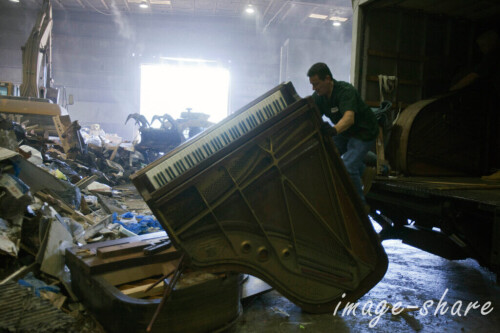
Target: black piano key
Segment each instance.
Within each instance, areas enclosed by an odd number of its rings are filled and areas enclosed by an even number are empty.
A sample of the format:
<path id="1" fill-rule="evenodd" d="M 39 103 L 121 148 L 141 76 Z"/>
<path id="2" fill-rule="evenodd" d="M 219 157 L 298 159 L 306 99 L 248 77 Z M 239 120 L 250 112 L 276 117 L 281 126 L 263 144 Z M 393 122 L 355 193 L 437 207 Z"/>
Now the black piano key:
<path id="1" fill-rule="evenodd" d="M 199 156 L 201 159 L 205 159 L 206 157 L 202 149 L 201 148 L 201 147 L 197 149 L 197 151 L 199 155 Z"/>
<path id="2" fill-rule="evenodd" d="M 217 144 L 216 144 L 214 139 L 212 139 L 211 138 L 210 143 L 212 147 L 214 152 L 218 151 L 218 147 Z"/>
<path id="3" fill-rule="evenodd" d="M 279 101 L 274 101 L 273 104 L 274 104 L 277 111 L 277 112 L 281 111 L 281 108 L 278 102 Z"/>
<path id="4" fill-rule="evenodd" d="M 174 168 L 177 172 L 177 174 L 181 174 L 182 172 L 178 164 L 178 162 L 175 162 L 173 165 Z"/>
<path id="5" fill-rule="evenodd" d="M 223 132 L 225 133 L 221 133 L 220 137 L 221 136 L 224 143 L 224 145 L 226 145 L 230 142 L 227 141 L 225 134 L 227 133 Z"/>
<path id="6" fill-rule="evenodd" d="M 268 111 L 269 116 L 270 118 L 274 116 L 274 113 L 272 108 L 270 104 L 266 106 L 266 107 Z"/>
<path id="7" fill-rule="evenodd" d="M 268 105 L 268 109 L 272 117 L 273 115 L 274 117 L 275 113 L 274 107 L 272 103 L 272 102 Z"/>
<path id="8" fill-rule="evenodd" d="M 271 118 L 271 115 L 268 109 L 267 105 L 263 107 L 263 110 L 266 115 L 267 120 L 268 119 Z"/>
<path id="9" fill-rule="evenodd" d="M 188 168 L 187 169 L 183 161 L 184 160 L 179 160 L 180 165 L 182 169 L 182 171 L 186 171 Z"/>
<path id="10" fill-rule="evenodd" d="M 220 134 L 218 138 L 217 136 L 217 142 L 218 142 L 221 149 L 224 147 L 224 144 L 222 143 L 221 136 L 224 140 L 223 134 Z"/>
<path id="11" fill-rule="evenodd" d="M 252 114 L 251 116 L 251 120 L 253 121 L 255 127 L 257 127 L 259 123 L 255 116 L 255 115 Z"/>
<path id="12" fill-rule="evenodd" d="M 189 157 L 189 155 L 186 155 L 184 158 L 185 161 L 189 169 L 190 168 L 193 166 L 193 165 L 190 160 Z"/>
<path id="13" fill-rule="evenodd" d="M 257 125 L 254 121 L 254 118 L 253 120 L 251 113 L 248 118 L 248 119 L 250 123 L 252 128 L 254 129 L 256 126 Z"/>
<path id="14" fill-rule="evenodd" d="M 251 119 L 247 118 L 245 120 L 248 125 L 249 128 L 252 129 L 253 129 L 253 125 L 250 120 Z"/>
<path id="15" fill-rule="evenodd" d="M 232 128 L 231 126 L 231 133 L 235 134 L 234 135 L 234 136 L 235 141 L 238 137 L 238 133 L 237 133 L 234 125 Z"/>
<path id="16" fill-rule="evenodd" d="M 216 137 L 215 140 L 217 143 L 219 147 L 219 149 L 222 149 L 224 146 L 220 138 L 221 135 L 220 135 Z"/>
<path id="17" fill-rule="evenodd" d="M 158 175 L 154 175 L 153 178 L 156 182 L 158 185 L 159 186 L 163 186 L 163 185 L 159 180 L 159 179 Z"/>
<path id="18" fill-rule="evenodd" d="M 191 153 L 197 164 L 198 162 L 199 164 L 200 160 L 198 156 L 196 149 L 195 151 Z"/>
<path id="19" fill-rule="evenodd" d="M 240 133 L 238 128 L 236 124 L 234 127 L 233 125 L 233 130 L 236 134 L 237 137 L 240 137 L 241 135 L 241 133 Z"/>
<path id="20" fill-rule="evenodd" d="M 178 162 L 182 172 L 185 172 L 187 169 L 184 164 L 183 160 L 181 158 Z"/>
<path id="21" fill-rule="evenodd" d="M 174 169 L 170 166 L 168 166 L 168 171 L 169 169 L 171 176 L 172 174 L 172 178 L 175 178 L 177 176 L 174 171 Z"/>
<path id="22" fill-rule="evenodd" d="M 188 158 L 191 163 L 191 165 L 192 167 L 196 165 L 195 161 L 193 159 L 189 154 L 188 157 Z"/>
<path id="23" fill-rule="evenodd" d="M 170 178 L 170 179 L 174 179 L 175 177 L 175 176 L 170 170 L 170 168 L 165 168 L 165 171 Z"/>
<path id="24" fill-rule="evenodd" d="M 280 101 L 282 104 L 283 109 L 286 108 L 286 104 L 283 98 L 284 97 L 280 97 Z"/>
<path id="25" fill-rule="evenodd" d="M 229 128 L 228 131 L 232 139 L 235 140 L 237 138 L 235 134 L 236 133 L 234 133 L 232 128 Z"/>
<path id="26" fill-rule="evenodd" d="M 260 111 L 259 109 L 259 112 L 262 118 L 262 119 L 264 123 L 267 119 L 267 117 L 265 113 L 264 109 L 263 107 Z"/>
<path id="27" fill-rule="evenodd" d="M 210 155 L 212 155 L 214 152 L 209 143 L 206 144 L 206 145 Z"/>
<path id="28" fill-rule="evenodd" d="M 164 182 L 166 185 L 168 182 L 168 181 L 163 173 L 164 172 L 160 172 L 160 177 Z"/>
<path id="29" fill-rule="evenodd" d="M 202 146 L 206 154 L 206 156 L 209 156 L 210 155 L 210 151 L 208 150 L 208 146 L 207 144 L 203 144 Z"/>
<path id="30" fill-rule="evenodd" d="M 242 128 L 244 133 L 247 133 L 248 131 L 248 129 L 244 122 L 245 121 L 240 121 L 240 125 Z"/>
<path id="31" fill-rule="evenodd" d="M 258 110 L 257 113 L 256 113 L 260 123 L 264 122 L 265 120 L 261 113 L 261 110 Z"/>

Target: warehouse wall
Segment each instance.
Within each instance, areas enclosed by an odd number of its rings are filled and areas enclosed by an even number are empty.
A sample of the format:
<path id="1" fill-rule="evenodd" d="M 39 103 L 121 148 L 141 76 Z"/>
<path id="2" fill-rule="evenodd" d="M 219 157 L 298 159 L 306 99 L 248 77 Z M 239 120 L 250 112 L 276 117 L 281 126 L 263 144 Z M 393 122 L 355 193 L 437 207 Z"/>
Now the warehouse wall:
<path id="1" fill-rule="evenodd" d="M 133 16 L 127 15 L 109 16 L 96 13 L 70 13 L 54 10 L 53 45 L 53 75 L 55 86 L 65 86 L 67 95 L 74 94 L 75 104 L 68 107 L 72 120 L 78 120 L 83 126 L 99 122 L 106 132 L 116 133 L 126 139 L 133 139 L 134 123 L 124 124 L 127 116 L 131 113 L 139 112 L 140 98 L 140 63 L 158 63 L 161 57 L 198 58 L 216 60 L 231 70 L 230 111 L 234 111 L 269 90 L 280 82 L 280 51 L 286 40 L 314 40 L 318 48 L 310 51 L 317 59 L 319 54 L 328 54 L 335 43 L 348 51 L 350 47 L 350 29 L 333 31 L 330 26 L 308 31 L 299 25 L 263 30 L 260 22 L 244 17 L 231 18 L 207 17 L 178 17 L 147 15 Z M 0 80 L 20 83 L 22 78 L 21 67 L 21 47 L 25 42 L 36 19 L 37 12 L 24 9 L 0 8 Z M 311 62 L 305 49 L 301 54 L 295 56 L 294 63 L 303 61 L 302 68 Z M 338 61 L 342 67 L 348 67 L 350 55 Z M 307 82 L 305 72 L 302 79 Z"/>

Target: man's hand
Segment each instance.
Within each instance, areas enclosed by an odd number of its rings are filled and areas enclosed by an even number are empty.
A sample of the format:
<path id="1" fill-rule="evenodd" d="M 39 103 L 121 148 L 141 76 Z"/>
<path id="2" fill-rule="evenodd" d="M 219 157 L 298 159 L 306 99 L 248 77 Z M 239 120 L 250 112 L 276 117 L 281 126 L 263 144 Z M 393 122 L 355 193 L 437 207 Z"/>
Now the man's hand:
<path id="1" fill-rule="evenodd" d="M 321 132 L 326 136 L 335 136 L 338 134 L 336 128 L 329 125 L 328 123 L 324 122 L 321 125 Z"/>

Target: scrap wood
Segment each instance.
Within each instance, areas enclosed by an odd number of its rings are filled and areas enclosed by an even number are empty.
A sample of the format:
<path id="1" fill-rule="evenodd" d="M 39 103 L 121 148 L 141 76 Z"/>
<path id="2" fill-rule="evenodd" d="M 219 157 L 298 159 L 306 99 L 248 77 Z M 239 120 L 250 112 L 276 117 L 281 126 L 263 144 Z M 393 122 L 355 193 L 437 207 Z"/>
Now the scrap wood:
<path id="1" fill-rule="evenodd" d="M 94 193 L 97 198 L 103 209 L 106 213 L 111 214 L 115 212 L 120 215 L 126 212 L 124 209 L 116 205 L 113 199 L 108 198 L 98 193 Z"/>
<path id="2" fill-rule="evenodd" d="M 113 160 L 115 157 L 117 153 L 118 149 L 119 148 L 121 143 L 122 143 L 123 139 L 120 139 L 120 140 L 116 145 L 114 148 L 112 153 L 109 159 L 110 161 L 114 161 Z"/>
<path id="3" fill-rule="evenodd" d="M 97 256 L 101 258 L 107 258 L 124 255 L 142 251 L 147 246 L 152 245 L 148 242 L 144 241 L 140 241 L 138 242 L 133 242 L 104 247 L 97 249 Z"/>
<path id="4" fill-rule="evenodd" d="M 149 296 L 153 296 L 161 293 L 164 289 L 164 285 L 162 284 L 157 284 L 157 285 L 150 288 L 154 283 L 146 283 L 146 284 L 129 288 L 125 289 L 120 288 L 122 293 L 130 297 L 139 298 L 144 298 Z"/>
<path id="5" fill-rule="evenodd" d="M 85 231 L 84 239 L 87 241 L 93 237 L 109 224 L 112 223 L 113 219 L 111 214 L 106 216 L 102 219 L 93 225 Z"/>
<path id="6" fill-rule="evenodd" d="M 27 273 L 31 271 L 32 271 L 36 264 L 37 263 L 32 263 L 32 264 L 28 266 L 24 266 L 19 269 L 1 281 L 0 280 L 0 285 L 2 285 L 8 282 L 9 281 L 16 279 L 23 276 Z"/>
<path id="7" fill-rule="evenodd" d="M 56 308 L 61 309 L 67 299 L 67 297 L 62 294 L 49 291 L 40 291 L 40 295 L 42 299 L 46 299 L 47 300 L 55 306 Z"/>
<path id="8" fill-rule="evenodd" d="M 82 220 L 87 223 L 91 225 L 95 224 L 91 219 L 84 215 L 80 212 L 74 209 L 59 199 L 55 198 L 51 195 L 42 191 L 39 191 L 34 195 L 43 201 L 48 203 L 59 208 L 73 219 L 78 222 Z"/>
<path id="9" fill-rule="evenodd" d="M 75 186 L 79 187 L 80 189 L 84 189 L 90 184 L 99 178 L 98 176 L 94 174 L 95 175 L 88 176 L 82 179 L 75 184 Z"/>

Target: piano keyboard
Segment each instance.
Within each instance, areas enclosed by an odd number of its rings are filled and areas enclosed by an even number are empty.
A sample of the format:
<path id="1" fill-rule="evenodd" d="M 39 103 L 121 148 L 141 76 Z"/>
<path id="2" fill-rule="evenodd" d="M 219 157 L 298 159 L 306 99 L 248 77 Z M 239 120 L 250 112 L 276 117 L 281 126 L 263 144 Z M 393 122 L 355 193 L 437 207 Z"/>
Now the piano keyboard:
<path id="1" fill-rule="evenodd" d="M 281 91 L 278 90 L 266 98 L 234 117 L 228 120 L 217 127 L 191 142 L 191 144 L 175 152 L 165 160 L 146 172 L 147 178 L 156 190 L 164 186 L 215 153 L 276 115 L 287 107 L 286 101 Z"/>

